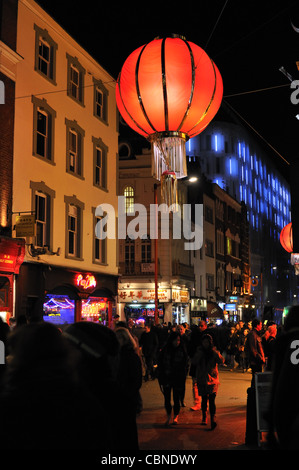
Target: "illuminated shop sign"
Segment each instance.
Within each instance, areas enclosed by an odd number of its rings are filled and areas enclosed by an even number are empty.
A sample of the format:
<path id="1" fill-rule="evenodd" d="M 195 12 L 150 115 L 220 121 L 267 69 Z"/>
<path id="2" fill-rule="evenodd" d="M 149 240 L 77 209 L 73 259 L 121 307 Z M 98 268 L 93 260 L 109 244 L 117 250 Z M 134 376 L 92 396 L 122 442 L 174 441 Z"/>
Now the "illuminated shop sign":
<path id="1" fill-rule="evenodd" d="M 119 291 L 119 302 L 130 302 L 134 301 L 143 302 L 147 302 L 155 299 L 155 289 L 145 289 L 139 288 L 141 289 L 125 289 Z M 170 302 L 170 289 L 158 288 L 158 300 L 161 302 Z"/>
<path id="2" fill-rule="evenodd" d="M 228 311 L 235 311 L 236 309 L 236 305 L 235 303 L 231 303 L 229 304 L 225 304 L 225 310 Z"/>
<path id="3" fill-rule="evenodd" d="M 97 284 L 94 276 L 88 274 L 84 276 L 82 274 L 78 274 L 75 279 L 76 285 L 84 289 L 88 289 L 92 287 L 96 287 Z"/>
<path id="4" fill-rule="evenodd" d="M 172 291 L 172 301 L 175 302 L 184 303 L 188 303 L 189 301 L 189 291 L 186 289 L 179 289 L 173 288 Z"/>

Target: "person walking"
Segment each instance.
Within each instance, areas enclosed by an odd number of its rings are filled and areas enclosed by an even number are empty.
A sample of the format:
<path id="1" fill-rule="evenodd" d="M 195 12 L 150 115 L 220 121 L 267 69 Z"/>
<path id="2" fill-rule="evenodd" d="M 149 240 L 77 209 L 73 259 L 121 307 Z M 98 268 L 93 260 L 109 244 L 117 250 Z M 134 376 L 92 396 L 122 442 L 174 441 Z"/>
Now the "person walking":
<path id="1" fill-rule="evenodd" d="M 169 336 L 167 343 L 162 349 L 159 354 L 158 361 L 158 378 L 161 389 L 164 396 L 164 405 L 167 415 L 166 425 L 169 425 L 171 420 L 172 408 L 174 415 L 173 420 L 173 424 L 178 424 L 178 418 L 180 410 L 180 402 L 182 390 L 184 389 L 186 378 L 186 372 L 188 361 L 188 357 L 186 351 L 181 342 L 181 338 L 179 332 L 172 332 Z M 171 394 L 173 394 L 173 408 L 171 402 Z"/>
<path id="2" fill-rule="evenodd" d="M 230 329 L 230 333 L 227 345 L 226 347 L 226 351 L 227 365 L 230 369 L 232 371 L 236 368 L 236 363 L 235 359 L 238 352 L 238 341 L 239 337 L 236 329 L 233 325 Z"/>
<path id="3" fill-rule="evenodd" d="M 265 339 L 264 347 L 263 347 L 265 355 L 266 363 L 266 371 L 271 371 L 273 366 L 273 358 L 275 349 L 277 332 L 277 326 L 274 322 L 273 324 L 270 324 L 267 328 L 268 336 L 266 340 Z"/>
<path id="4" fill-rule="evenodd" d="M 210 334 L 205 334 L 202 339 L 201 346 L 197 350 L 192 360 L 196 367 L 196 377 L 198 392 L 202 399 L 201 407 L 202 409 L 202 424 L 207 425 L 207 405 L 209 401 L 210 420 L 211 430 L 215 429 L 216 425 L 215 417 L 216 411 L 216 405 L 215 401 L 219 385 L 219 377 L 218 364 L 223 364 L 225 360 L 218 350 L 214 347 L 213 339 Z"/>
<path id="5" fill-rule="evenodd" d="M 156 361 L 156 356 L 158 348 L 158 339 L 156 333 L 151 329 L 150 325 L 146 324 L 144 328 L 144 332 L 140 335 L 139 345 L 141 348 L 145 363 L 145 381 L 148 381 L 150 377 L 152 380 L 155 378 L 154 369 L 154 361 Z"/>
<path id="6" fill-rule="evenodd" d="M 185 349 L 187 355 L 188 357 L 189 345 L 189 338 L 186 333 L 186 330 L 183 324 L 179 324 L 181 325 L 178 325 L 177 329 L 180 335 L 180 340 L 182 345 Z M 184 382 L 184 386 L 181 393 L 180 402 L 182 407 L 186 407 L 185 401 L 185 383 L 187 382 Z M 187 375 L 189 367 L 189 359 L 188 362 L 186 369 L 186 375 Z"/>
<path id="7" fill-rule="evenodd" d="M 265 363 L 265 357 L 262 345 L 262 339 L 260 335 L 262 328 L 262 322 L 256 318 L 252 320 L 252 329 L 249 333 L 247 339 L 246 345 L 246 349 L 249 355 L 249 360 L 250 366 L 252 370 L 252 376 L 251 387 L 255 389 L 255 374 L 263 371 L 263 367 Z"/>
<path id="8" fill-rule="evenodd" d="M 192 359 L 197 349 L 201 344 L 201 340 L 207 329 L 207 325 L 206 321 L 202 320 L 198 322 L 198 326 L 194 326 L 191 331 L 189 347 L 189 353 L 190 363 L 189 374 L 192 379 L 192 392 L 193 396 L 194 404 L 190 409 L 192 411 L 199 411 L 201 408 L 201 398 L 198 393 L 196 378 L 196 370 L 195 366 L 192 361 Z"/>
<path id="9" fill-rule="evenodd" d="M 244 373 L 248 370 L 249 366 L 249 360 L 248 358 L 246 344 L 249 331 L 247 328 L 243 328 L 242 332 L 238 337 L 238 347 L 239 365 L 240 369 L 242 369 Z"/>

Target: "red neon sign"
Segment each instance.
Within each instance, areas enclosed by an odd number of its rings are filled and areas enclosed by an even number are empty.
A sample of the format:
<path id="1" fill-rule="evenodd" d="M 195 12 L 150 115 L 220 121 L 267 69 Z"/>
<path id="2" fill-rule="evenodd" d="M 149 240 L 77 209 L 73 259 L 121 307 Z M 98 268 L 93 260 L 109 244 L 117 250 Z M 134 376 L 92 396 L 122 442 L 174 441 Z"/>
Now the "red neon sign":
<path id="1" fill-rule="evenodd" d="M 84 278 L 82 274 L 78 274 L 76 277 L 76 285 L 83 288 L 83 289 L 87 289 L 92 287 L 96 287 L 96 281 L 94 276 L 87 274 Z"/>

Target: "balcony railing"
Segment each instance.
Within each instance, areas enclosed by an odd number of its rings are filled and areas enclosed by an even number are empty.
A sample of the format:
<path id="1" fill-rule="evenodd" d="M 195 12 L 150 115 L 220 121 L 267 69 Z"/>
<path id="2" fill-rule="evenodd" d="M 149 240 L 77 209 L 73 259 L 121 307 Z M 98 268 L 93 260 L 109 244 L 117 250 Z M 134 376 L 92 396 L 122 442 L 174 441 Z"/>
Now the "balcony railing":
<path id="1" fill-rule="evenodd" d="M 153 275 L 155 272 L 155 264 L 154 262 L 148 263 L 137 262 L 131 261 L 133 262 L 120 262 L 119 265 L 119 270 L 120 274 L 127 275 L 138 276 L 142 276 Z M 158 275 L 159 273 L 159 260 L 158 262 Z"/>
<path id="2" fill-rule="evenodd" d="M 172 266 L 173 271 L 172 274 L 174 276 L 178 276 L 182 278 L 187 278 L 185 279 L 193 280 L 195 276 L 194 274 L 194 270 L 193 266 L 188 265 L 181 263 L 177 260 L 174 260 Z"/>

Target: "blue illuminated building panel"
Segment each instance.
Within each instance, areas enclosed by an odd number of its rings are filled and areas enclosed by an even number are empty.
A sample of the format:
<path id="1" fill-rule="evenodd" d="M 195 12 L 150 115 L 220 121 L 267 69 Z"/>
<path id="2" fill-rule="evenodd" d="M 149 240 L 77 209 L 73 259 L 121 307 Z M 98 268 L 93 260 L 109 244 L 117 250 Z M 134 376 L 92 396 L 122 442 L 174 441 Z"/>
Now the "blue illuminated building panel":
<path id="1" fill-rule="evenodd" d="M 201 169 L 206 176 L 240 202 L 244 201 L 248 210 L 248 219 L 253 229 L 260 230 L 265 220 L 276 228 L 277 234 L 287 224 L 291 221 L 291 208 L 290 189 L 288 184 L 271 163 L 247 137 L 242 129 L 238 132 L 234 124 L 216 122 L 212 122 L 203 133 L 189 140 L 186 145 L 186 153 L 189 158 L 196 161 L 198 159 Z"/>

